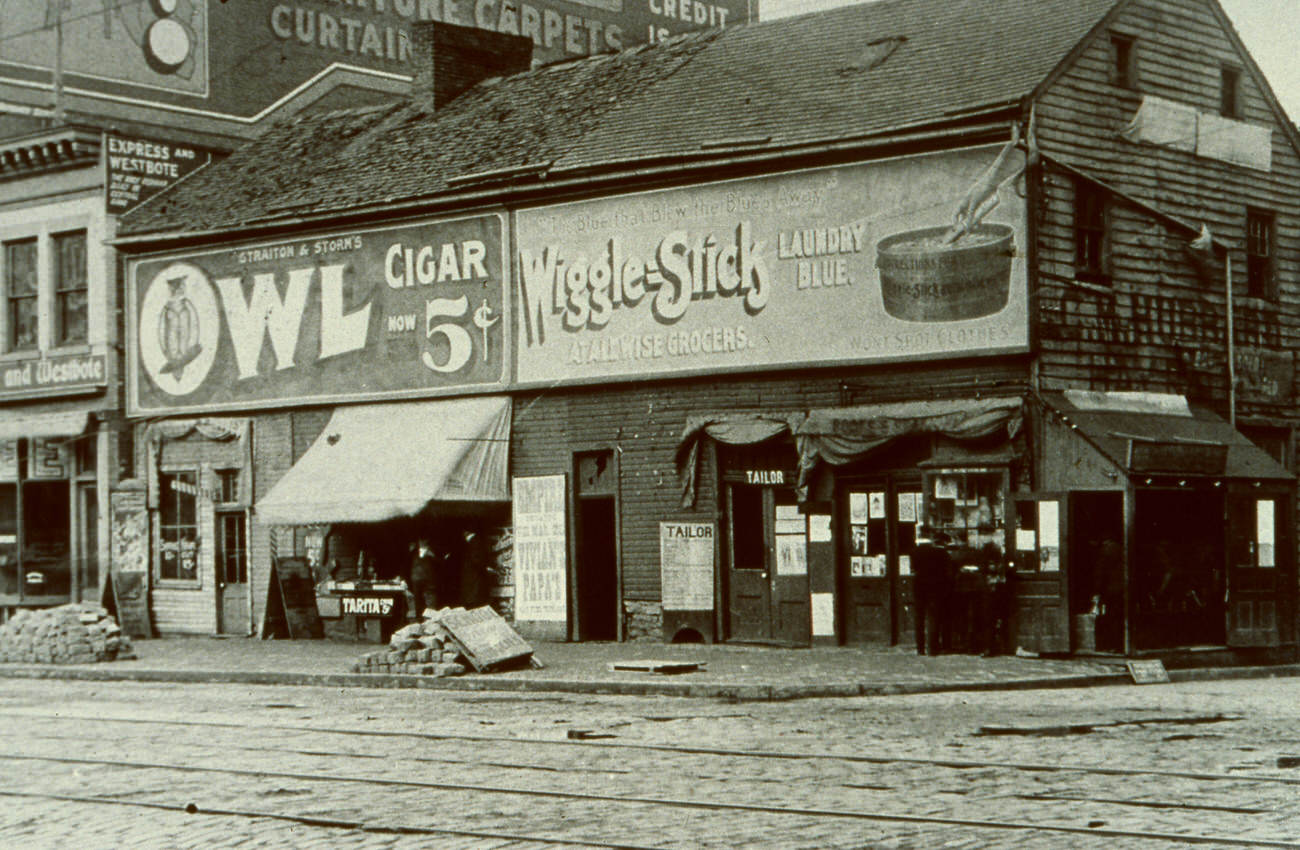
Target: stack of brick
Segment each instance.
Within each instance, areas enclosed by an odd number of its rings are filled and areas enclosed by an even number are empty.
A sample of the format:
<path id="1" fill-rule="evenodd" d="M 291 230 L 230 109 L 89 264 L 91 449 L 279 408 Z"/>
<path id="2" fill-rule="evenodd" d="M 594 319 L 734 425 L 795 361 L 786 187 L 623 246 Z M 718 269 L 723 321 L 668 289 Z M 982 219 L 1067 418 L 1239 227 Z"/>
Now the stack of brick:
<path id="1" fill-rule="evenodd" d="M 79 664 L 136 658 L 128 638 L 121 634 L 119 626 L 103 607 L 82 603 L 72 603 L 49 609 L 22 609 L 0 627 L 0 662 Z"/>
<path id="2" fill-rule="evenodd" d="M 351 667 L 353 673 L 385 673 L 425 675 L 439 677 L 455 676 L 465 673 L 467 669 L 462 656 L 439 619 L 439 613 L 428 609 L 422 622 L 413 623 L 395 631 L 385 649 L 366 654 Z"/>

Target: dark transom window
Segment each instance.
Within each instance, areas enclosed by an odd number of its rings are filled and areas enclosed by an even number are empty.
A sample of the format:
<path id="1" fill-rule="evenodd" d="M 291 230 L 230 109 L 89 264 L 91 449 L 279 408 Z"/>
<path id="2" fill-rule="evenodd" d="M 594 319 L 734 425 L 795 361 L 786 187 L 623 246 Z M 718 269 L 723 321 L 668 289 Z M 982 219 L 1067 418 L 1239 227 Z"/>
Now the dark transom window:
<path id="1" fill-rule="evenodd" d="M 1250 295 L 1263 298 L 1273 298 L 1276 294 L 1274 266 L 1275 219 L 1271 212 L 1260 210 L 1248 210 L 1247 217 L 1246 250 L 1247 264 L 1247 288 Z"/>
<path id="2" fill-rule="evenodd" d="M 1107 200 L 1105 191 L 1091 183 L 1081 180 L 1075 182 L 1075 265 L 1077 278 L 1099 282 L 1109 280 L 1108 248 Z"/>

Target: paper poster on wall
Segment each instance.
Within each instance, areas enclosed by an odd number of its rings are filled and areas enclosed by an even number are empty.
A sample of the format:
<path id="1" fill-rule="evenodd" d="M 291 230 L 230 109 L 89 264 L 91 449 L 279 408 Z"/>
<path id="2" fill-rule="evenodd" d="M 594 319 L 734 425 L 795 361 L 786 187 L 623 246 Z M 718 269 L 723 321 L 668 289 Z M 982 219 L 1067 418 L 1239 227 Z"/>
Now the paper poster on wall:
<path id="1" fill-rule="evenodd" d="M 831 636 L 835 635 L 834 622 L 834 593 L 814 593 L 810 595 L 811 604 L 812 636 Z"/>
<path id="2" fill-rule="evenodd" d="M 715 528 L 712 523 L 682 522 L 666 522 L 660 522 L 661 598 L 662 609 L 670 611 L 699 611 L 712 610 L 714 606 Z"/>
<path id="3" fill-rule="evenodd" d="M 1044 548 L 1059 546 L 1059 503 L 1055 501 L 1043 501 L 1038 503 L 1039 525 L 1039 545 Z"/>
<path id="4" fill-rule="evenodd" d="M 868 520 L 868 501 L 866 493 L 853 492 L 849 494 L 850 523 L 866 523 Z"/>
<path id="5" fill-rule="evenodd" d="M 868 526 L 864 525 L 851 526 L 851 550 L 853 554 L 863 555 L 867 553 L 869 535 Z"/>
<path id="6" fill-rule="evenodd" d="M 808 517 L 809 523 L 809 542 L 828 542 L 832 540 L 831 521 L 830 515 L 813 514 Z"/>
<path id="7" fill-rule="evenodd" d="M 957 489 L 957 482 L 955 478 L 943 476 L 935 477 L 934 486 L 934 494 L 937 499 L 944 500 L 955 500 L 958 494 Z"/>
<path id="8" fill-rule="evenodd" d="M 792 535 L 778 535 L 776 539 L 777 574 L 784 576 L 805 575 L 807 571 L 806 548 L 806 538 L 802 535 Z"/>
<path id="9" fill-rule="evenodd" d="M 18 480 L 18 441 L 14 440 L 0 441 L 0 481 L 12 482 Z"/>
<path id="10" fill-rule="evenodd" d="M 899 523 L 915 523 L 917 519 L 917 509 L 916 498 L 918 494 L 910 492 L 898 493 L 897 500 L 898 506 L 897 517 Z"/>
<path id="11" fill-rule="evenodd" d="M 869 574 L 868 565 L 869 558 L 865 556 L 852 556 L 850 562 L 850 576 L 856 578 L 865 577 Z"/>
<path id="12" fill-rule="evenodd" d="M 518 477 L 512 478 L 512 501 L 514 536 L 515 615 L 517 621 L 531 622 L 536 621 L 567 622 L 567 584 L 566 479 L 564 475 Z"/>
<path id="13" fill-rule="evenodd" d="M 885 555 L 882 554 L 871 557 L 869 564 L 869 574 L 873 577 L 884 577 L 887 573 L 887 560 Z"/>
<path id="14" fill-rule="evenodd" d="M 870 492 L 868 502 L 868 511 L 869 519 L 885 519 L 885 508 L 886 494 L 883 492 Z"/>
<path id="15" fill-rule="evenodd" d="M 899 555 L 898 562 L 898 572 L 900 576 L 907 576 L 911 575 L 910 562 L 910 555 L 905 554 Z"/>
<path id="16" fill-rule="evenodd" d="M 804 534 L 806 530 L 806 522 L 804 515 L 800 513 L 797 505 L 775 505 L 775 534 Z"/>

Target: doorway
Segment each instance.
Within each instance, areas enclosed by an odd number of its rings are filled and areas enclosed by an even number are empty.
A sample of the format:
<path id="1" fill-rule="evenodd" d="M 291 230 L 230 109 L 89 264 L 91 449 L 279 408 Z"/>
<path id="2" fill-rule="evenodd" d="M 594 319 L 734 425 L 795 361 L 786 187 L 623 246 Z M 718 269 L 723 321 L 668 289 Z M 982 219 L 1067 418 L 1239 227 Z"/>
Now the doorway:
<path id="1" fill-rule="evenodd" d="M 247 635 L 251 632 L 246 545 L 246 513 L 242 511 L 221 511 L 216 513 L 216 549 L 218 634 Z"/>
<path id="2" fill-rule="evenodd" d="M 807 645 L 811 639 L 807 558 L 807 519 L 799 510 L 793 488 L 730 483 L 727 489 L 729 567 L 728 571 L 729 631 L 731 640 L 779 643 L 785 645 Z"/>
<path id="3" fill-rule="evenodd" d="M 618 554 L 617 470 L 613 450 L 599 450 L 577 453 L 574 458 L 576 489 L 574 520 L 575 532 L 574 598 L 575 602 L 575 639 L 582 641 L 614 641 L 619 639 L 620 588 Z"/>
<path id="4" fill-rule="evenodd" d="M 1137 491 L 1135 504 L 1136 552 L 1131 561 L 1134 641 L 1137 649 L 1148 649 L 1225 644 L 1224 573 L 1225 554 L 1224 499 L 1221 492 L 1157 491 Z"/>
<path id="5" fill-rule="evenodd" d="M 1124 536 L 1123 491 L 1110 492 L 1076 492 L 1071 494 L 1070 562 L 1072 567 L 1068 576 L 1068 595 L 1072 622 L 1092 623 L 1092 648 L 1083 640 L 1074 650 L 1094 648 L 1098 651 L 1120 653 L 1124 652 L 1124 577 L 1123 546 Z"/>

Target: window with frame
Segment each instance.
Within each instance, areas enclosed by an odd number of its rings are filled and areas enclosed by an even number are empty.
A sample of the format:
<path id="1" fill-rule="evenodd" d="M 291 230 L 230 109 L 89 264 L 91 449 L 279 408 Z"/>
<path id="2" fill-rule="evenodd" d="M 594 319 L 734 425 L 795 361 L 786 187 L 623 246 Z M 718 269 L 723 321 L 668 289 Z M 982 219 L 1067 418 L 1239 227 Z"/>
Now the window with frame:
<path id="1" fill-rule="evenodd" d="M 1239 69 L 1224 65 L 1221 69 L 1220 92 L 1220 114 L 1226 117 L 1235 118 L 1239 117 L 1240 109 L 1240 99 L 1239 94 L 1241 73 Z"/>
<path id="2" fill-rule="evenodd" d="M 88 298 L 86 238 L 86 231 L 82 230 L 53 236 L 55 268 L 54 316 L 56 345 L 66 345 L 86 342 L 88 337 L 87 308 Z"/>
<path id="3" fill-rule="evenodd" d="M 1116 33 L 1112 33 L 1111 38 L 1113 65 L 1113 83 L 1118 87 L 1131 90 L 1136 90 L 1138 86 L 1136 41 L 1134 37 Z"/>
<path id="4" fill-rule="evenodd" d="M 158 477 L 159 491 L 159 578 L 163 580 L 198 581 L 198 478 L 197 471 L 160 472 Z"/>
<path id="5" fill-rule="evenodd" d="M 4 243 L 4 278 L 7 326 L 5 344 L 5 351 L 18 351 L 33 350 L 38 347 L 38 247 L 36 239 Z"/>
<path id="6" fill-rule="evenodd" d="M 1276 296 L 1274 266 L 1275 216 L 1269 211 L 1252 209 L 1247 211 L 1246 235 L 1247 289 L 1249 295 L 1264 298 L 1272 298 Z"/>
<path id="7" fill-rule="evenodd" d="M 238 503 L 240 499 L 239 484 L 240 484 L 239 469 L 234 468 L 215 469 L 215 474 L 217 478 L 217 501 L 228 504 L 233 503 Z"/>
<path id="8" fill-rule="evenodd" d="M 1076 278 L 1098 282 L 1107 282 L 1109 278 L 1109 246 L 1107 196 L 1103 189 L 1087 181 L 1077 180 L 1075 184 L 1075 264 Z"/>

